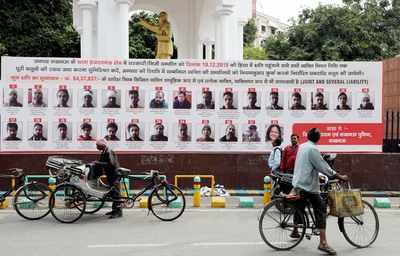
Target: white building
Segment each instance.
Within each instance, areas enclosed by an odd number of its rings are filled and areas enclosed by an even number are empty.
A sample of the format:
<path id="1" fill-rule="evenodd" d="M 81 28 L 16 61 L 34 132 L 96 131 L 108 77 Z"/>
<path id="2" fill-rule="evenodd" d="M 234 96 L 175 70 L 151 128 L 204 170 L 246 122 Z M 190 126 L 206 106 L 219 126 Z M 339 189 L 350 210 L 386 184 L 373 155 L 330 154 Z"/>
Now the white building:
<path id="1" fill-rule="evenodd" d="M 288 29 L 288 25 L 284 23 L 283 23 L 278 19 L 261 12 L 257 11 L 256 14 L 255 20 L 257 28 L 257 32 L 256 37 L 254 44 L 256 47 L 260 47 L 263 41 L 269 37 L 276 34 L 280 32 L 284 32 Z"/>
<path id="2" fill-rule="evenodd" d="M 73 14 L 74 26 L 81 37 L 81 58 L 129 58 L 129 52 L 128 46 L 129 36 L 128 26 L 130 16 L 134 11 L 141 10 L 156 12 L 164 11 L 168 13 L 172 28 L 175 43 L 178 49 L 178 58 L 197 59 L 203 59 L 203 47 L 206 46 L 206 59 L 211 59 L 212 48 L 215 48 L 215 58 L 227 60 L 243 58 L 243 27 L 252 15 L 252 7 L 251 0 L 73 0 Z"/>

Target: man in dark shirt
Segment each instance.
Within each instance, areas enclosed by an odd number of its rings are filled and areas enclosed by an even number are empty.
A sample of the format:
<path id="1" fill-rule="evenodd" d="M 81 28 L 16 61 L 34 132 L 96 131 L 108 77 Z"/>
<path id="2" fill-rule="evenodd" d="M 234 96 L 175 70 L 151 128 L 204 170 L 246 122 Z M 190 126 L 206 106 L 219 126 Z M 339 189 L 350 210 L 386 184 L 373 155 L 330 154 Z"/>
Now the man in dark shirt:
<path id="1" fill-rule="evenodd" d="M 338 101 L 340 103 L 336 106 L 336 110 L 351 110 L 351 107 L 347 104 L 348 100 L 348 97 L 346 93 L 344 92 L 340 92 L 340 94 L 338 96 Z"/>
<path id="2" fill-rule="evenodd" d="M 43 135 L 43 125 L 40 123 L 35 123 L 33 129 L 33 136 L 28 139 L 28 140 L 33 141 L 47 141 L 47 137 L 46 139 Z"/>
<path id="3" fill-rule="evenodd" d="M 156 134 L 152 135 L 151 136 L 150 140 L 153 141 L 168 141 L 168 137 L 164 135 L 164 125 L 160 124 L 162 123 L 157 123 L 154 127 Z"/>
<path id="4" fill-rule="evenodd" d="M 256 105 L 257 101 L 257 94 L 254 90 L 254 92 L 251 92 L 251 91 L 247 93 L 248 99 L 248 105 L 244 107 L 243 108 L 243 109 L 248 110 L 259 110 L 260 108 L 260 107 Z"/>
<path id="5" fill-rule="evenodd" d="M 133 123 L 130 123 L 128 126 L 128 132 L 130 136 L 128 139 L 127 137 L 127 141 L 143 141 L 140 137 L 140 129 L 138 125 Z"/>
<path id="6" fill-rule="evenodd" d="M 7 123 L 7 128 L 8 136 L 4 139 L 7 141 L 21 141 L 21 139 L 17 137 L 18 131 L 18 125 L 15 123 Z"/>
<path id="7" fill-rule="evenodd" d="M 228 91 L 226 91 L 225 93 L 224 91 L 223 98 L 223 107 L 222 105 L 221 109 L 236 109 L 236 108 L 233 104 L 234 96 L 232 92 Z"/>
<path id="8" fill-rule="evenodd" d="M 18 95 L 16 90 L 15 89 L 11 89 L 13 90 L 10 90 L 9 95 L 8 103 L 5 103 L 5 106 L 8 107 L 22 107 L 23 105 L 19 102 L 18 101 Z"/>
<path id="9" fill-rule="evenodd" d="M 235 133 L 236 128 L 235 127 L 233 124 L 229 124 L 226 128 L 226 132 L 224 136 L 220 138 L 220 141 L 223 142 L 237 142 L 238 140 Z"/>
<path id="10" fill-rule="evenodd" d="M 283 107 L 278 105 L 279 99 L 279 95 L 277 91 L 274 91 L 270 92 L 270 104 L 271 105 L 267 106 L 267 110 L 283 110 Z"/>
<path id="11" fill-rule="evenodd" d="M 324 103 L 324 97 L 323 93 L 319 92 L 318 91 L 315 95 L 315 101 L 316 103 L 312 105 L 312 110 L 328 110 L 328 107 L 326 103 Z"/>
<path id="12" fill-rule="evenodd" d="M 83 102 L 82 107 L 85 108 L 93 108 L 95 107 L 93 103 L 93 92 L 90 90 L 85 90 L 83 94 Z"/>
<path id="13" fill-rule="evenodd" d="M 157 90 L 155 94 L 155 97 L 151 100 L 150 104 L 150 108 L 168 108 L 168 106 L 166 102 L 165 101 L 165 95 L 163 91 L 159 90 Z"/>
<path id="14" fill-rule="evenodd" d="M 197 107 L 197 109 L 215 109 L 215 104 L 213 100 L 212 102 L 212 91 L 203 91 L 203 102 L 198 104 Z"/>
<path id="15" fill-rule="evenodd" d="M 121 105 L 117 104 L 117 92 L 114 90 L 109 90 L 107 93 L 107 103 L 102 107 L 105 108 L 120 108 L 120 106 Z"/>
<path id="16" fill-rule="evenodd" d="M 69 97 L 70 97 L 69 93 L 67 89 L 59 89 L 57 92 L 57 103 L 56 107 L 62 108 L 66 108 L 70 107 L 68 105 Z"/>
<path id="17" fill-rule="evenodd" d="M 176 109 L 190 109 L 191 107 L 191 102 L 187 100 L 186 96 L 186 92 L 184 91 L 179 91 L 178 96 L 177 95 L 173 103 L 173 108 Z"/>
<path id="18" fill-rule="evenodd" d="M 362 98 L 362 101 L 358 110 L 374 110 L 374 105 L 370 102 L 370 98 L 369 94 L 365 93 Z"/>
<path id="19" fill-rule="evenodd" d="M 290 109 L 293 110 L 304 110 L 307 108 L 303 105 L 302 104 L 302 97 L 300 93 L 298 92 L 294 92 L 292 95 L 292 105 Z"/>
<path id="20" fill-rule="evenodd" d="M 106 128 L 107 130 L 107 134 L 104 138 L 105 140 L 110 141 L 119 141 L 120 139 L 116 136 L 118 129 L 118 125 L 116 123 L 112 122 L 110 124 L 109 122 Z"/>
<path id="21" fill-rule="evenodd" d="M 118 199 L 121 197 L 119 188 L 120 178 L 118 171 L 119 165 L 118 159 L 114 151 L 107 146 L 107 142 L 103 139 L 99 139 L 101 140 L 96 141 L 96 147 L 100 152 L 100 156 L 99 161 L 95 162 L 94 170 L 96 177 L 100 177 L 103 172 L 106 174 L 108 183 L 111 188 L 109 195 L 113 198 L 112 211 L 105 214 L 110 216 L 110 218 L 117 218 L 122 217 L 122 207 Z"/>

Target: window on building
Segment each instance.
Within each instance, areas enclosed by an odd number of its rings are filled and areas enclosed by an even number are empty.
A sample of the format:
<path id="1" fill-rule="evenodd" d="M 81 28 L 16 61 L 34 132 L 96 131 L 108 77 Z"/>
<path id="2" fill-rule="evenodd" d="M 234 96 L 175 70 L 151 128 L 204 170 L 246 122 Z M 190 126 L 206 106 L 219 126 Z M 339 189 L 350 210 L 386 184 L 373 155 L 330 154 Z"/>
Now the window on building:
<path id="1" fill-rule="evenodd" d="M 261 26 L 261 30 L 263 33 L 266 32 L 266 27 L 267 26 L 263 25 Z"/>
<path id="2" fill-rule="evenodd" d="M 276 34 L 277 30 L 278 29 L 274 27 L 270 27 L 271 31 L 271 34 L 274 35 Z"/>

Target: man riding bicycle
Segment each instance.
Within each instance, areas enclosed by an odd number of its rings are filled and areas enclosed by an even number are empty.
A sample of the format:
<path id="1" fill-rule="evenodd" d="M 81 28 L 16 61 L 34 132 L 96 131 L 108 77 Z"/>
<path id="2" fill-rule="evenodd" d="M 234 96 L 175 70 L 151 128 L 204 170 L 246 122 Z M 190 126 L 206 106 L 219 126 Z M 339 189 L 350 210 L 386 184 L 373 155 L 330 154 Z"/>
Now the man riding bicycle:
<path id="1" fill-rule="evenodd" d="M 347 175 L 340 175 L 332 169 L 322 157 L 316 145 L 320 138 L 320 132 L 317 128 L 313 128 L 308 132 L 307 137 L 308 141 L 300 146 L 298 151 L 294 169 L 294 174 L 292 184 L 295 192 L 300 195 L 303 201 L 309 200 L 312 205 L 316 220 L 316 228 L 318 228 L 320 232 L 320 242 L 318 249 L 331 255 L 336 255 L 336 251 L 328 245 L 326 237 L 326 206 L 320 194 L 319 171 L 331 178 L 337 178 L 343 180 L 348 180 Z M 297 238 L 301 236 L 296 229 L 294 229 L 291 235 L 292 238 Z"/>

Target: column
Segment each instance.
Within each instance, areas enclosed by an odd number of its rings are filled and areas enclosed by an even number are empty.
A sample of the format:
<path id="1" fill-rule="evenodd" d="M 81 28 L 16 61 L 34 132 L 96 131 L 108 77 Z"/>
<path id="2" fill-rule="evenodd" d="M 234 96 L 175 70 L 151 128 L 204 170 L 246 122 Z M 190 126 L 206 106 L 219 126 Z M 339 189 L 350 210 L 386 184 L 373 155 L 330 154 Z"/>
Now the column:
<path id="1" fill-rule="evenodd" d="M 216 41 L 215 45 L 216 49 L 215 48 L 216 54 L 216 59 L 226 60 L 228 56 L 229 44 L 234 42 L 229 42 L 229 32 L 233 32 L 229 30 L 229 17 L 233 12 L 233 5 L 224 5 L 217 7 L 216 37 Z"/>
<path id="2" fill-rule="evenodd" d="M 92 14 L 93 10 L 96 6 L 96 1 L 92 0 L 81 0 L 78 4 L 78 6 L 82 16 L 82 29 L 80 34 L 81 40 L 81 58 L 93 58 L 93 16 Z"/>
<path id="3" fill-rule="evenodd" d="M 238 39 L 234 41 L 237 41 L 237 48 L 235 52 L 237 52 L 237 54 L 236 59 L 241 60 L 243 59 L 243 39 L 244 41 L 243 35 L 244 31 L 244 27 L 246 23 L 246 21 L 239 21 L 238 24 Z"/>
<path id="4" fill-rule="evenodd" d="M 115 1 L 118 6 L 119 18 L 119 22 L 118 29 L 120 30 L 119 47 L 119 58 L 128 59 L 129 57 L 129 12 L 130 6 L 134 4 L 134 0 L 115 0 Z"/>

